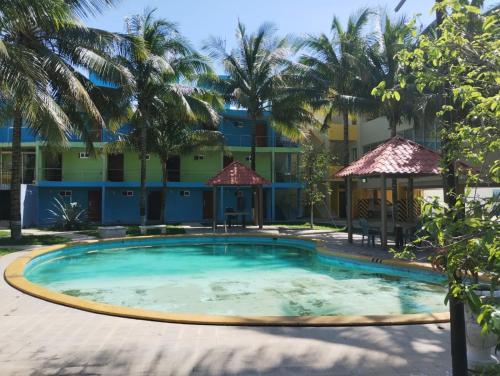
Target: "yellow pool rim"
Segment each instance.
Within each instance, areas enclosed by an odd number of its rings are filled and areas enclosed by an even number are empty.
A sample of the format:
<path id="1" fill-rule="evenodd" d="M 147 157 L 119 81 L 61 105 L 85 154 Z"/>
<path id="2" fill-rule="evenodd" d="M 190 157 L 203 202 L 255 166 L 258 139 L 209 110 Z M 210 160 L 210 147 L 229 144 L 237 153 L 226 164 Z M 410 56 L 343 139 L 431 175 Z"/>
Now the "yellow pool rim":
<path id="1" fill-rule="evenodd" d="M 127 318 L 163 322 L 187 324 L 237 326 L 374 326 L 443 323 L 449 322 L 449 312 L 411 314 L 354 316 L 352 315 L 340 316 L 223 316 L 161 312 L 120 306 L 96 302 L 75 297 L 53 291 L 28 281 L 24 276 L 25 267 L 33 259 L 44 254 L 70 247 L 87 244 L 126 240 L 127 242 L 137 240 L 165 237 L 166 236 L 144 236 L 131 238 L 120 238 L 72 243 L 44 247 L 35 250 L 26 255 L 17 258 L 5 269 L 4 278 L 9 285 L 29 295 L 57 304 L 94 313 Z M 433 270 L 428 264 L 375 258 L 341 252 L 334 252 L 321 245 L 321 241 L 315 239 L 293 236 L 254 234 L 256 233 L 244 233 L 246 234 L 170 235 L 165 238 L 182 237 L 192 238 L 201 237 L 267 237 L 316 241 L 316 252 L 328 256 L 334 256 L 366 262 L 411 269 Z"/>

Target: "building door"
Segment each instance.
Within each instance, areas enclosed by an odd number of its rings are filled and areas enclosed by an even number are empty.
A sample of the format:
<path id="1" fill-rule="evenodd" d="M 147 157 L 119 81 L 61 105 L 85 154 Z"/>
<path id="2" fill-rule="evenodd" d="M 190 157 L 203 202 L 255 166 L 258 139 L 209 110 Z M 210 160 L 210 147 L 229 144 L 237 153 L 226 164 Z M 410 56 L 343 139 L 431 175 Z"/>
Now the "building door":
<path id="1" fill-rule="evenodd" d="M 124 175 L 124 158 L 123 154 L 108 154 L 108 181 L 117 182 L 122 182 Z"/>
<path id="2" fill-rule="evenodd" d="M 0 190 L 0 220 L 9 220 L 10 218 L 10 190 Z"/>
<path id="3" fill-rule="evenodd" d="M 100 222 L 101 220 L 101 190 L 96 190 L 92 191 L 89 191 L 88 194 L 88 213 L 87 211 L 88 220 L 92 222 Z"/>
<path id="4" fill-rule="evenodd" d="M 256 146 L 259 147 L 264 147 L 268 146 L 267 143 L 267 128 L 265 124 L 257 124 L 256 127 Z"/>
<path id="5" fill-rule="evenodd" d="M 150 221 L 159 221 L 161 220 L 160 215 L 161 217 L 161 191 L 151 191 L 148 195 L 148 204 L 147 219 Z"/>
<path id="6" fill-rule="evenodd" d="M 53 154 L 55 153 L 47 153 L 45 156 L 45 180 L 50 181 L 62 181 L 62 155 L 59 153 Z"/>
<path id="7" fill-rule="evenodd" d="M 204 191 L 203 194 L 203 219 L 212 219 L 213 217 L 213 192 L 211 191 Z"/>

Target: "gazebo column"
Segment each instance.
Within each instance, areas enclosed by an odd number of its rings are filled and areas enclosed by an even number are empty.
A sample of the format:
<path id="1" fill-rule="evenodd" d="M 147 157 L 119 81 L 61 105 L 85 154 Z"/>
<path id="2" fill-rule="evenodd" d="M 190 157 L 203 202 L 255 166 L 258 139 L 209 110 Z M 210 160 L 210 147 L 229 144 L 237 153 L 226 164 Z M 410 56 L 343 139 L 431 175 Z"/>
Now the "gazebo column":
<path id="1" fill-rule="evenodd" d="M 347 192 L 346 203 L 347 228 L 348 234 L 348 242 L 351 243 L 353 242 L 353 228 L 352 207 L 352 178 L 347 176 L 346 181 L 346 188 Z"/>
<path id="2" fill-rule="evenodd" d="M 264 210 L 263 205 L 263 187 L 264 186 L 260 185 L 258 187 L 258 212 L 258 219 L 259 229 L 263 229 L 263 214 Z"/>
<path id="3" fill-rule="evenodd" d="M 407 204 L 408 212 L 408 219 L 407 217 L 408 222 L 413 222 L 414 220 L 414 190 L 413 177 L 409 177 L 408 180 Z"/>
<path id="4" fill-rule="evenodd" d="M 213 209 L 213 231 L 215 232 L 217 228 L 217 190 L 215 184 L 213 187 Z"/>
<path id="5" fill-rule="evenodd" d="M 381 243 L 382 247 L 386 247 L 387 245 L 387 208 L 386 199 L 387 201 L 386 194 L 386 178 L 385 174 L 381 174 L 381 230 L 380 228 Z"/>

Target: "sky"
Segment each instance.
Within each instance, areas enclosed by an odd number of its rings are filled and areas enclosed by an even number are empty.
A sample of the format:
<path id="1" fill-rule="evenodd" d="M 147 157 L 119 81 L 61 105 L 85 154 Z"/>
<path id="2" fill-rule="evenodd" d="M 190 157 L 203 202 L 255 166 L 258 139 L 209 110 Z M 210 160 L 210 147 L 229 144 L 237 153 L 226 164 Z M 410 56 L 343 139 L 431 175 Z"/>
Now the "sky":
<path id="1" fill-rule="evenodd" d="M 187 37 L 195 48 L 199 49 L 208 36 L 215 36 L 225 39 L 229 48 L 234 40 L 235 29 L 238 19 L 244 23 L 249 31 L 253 31 L 262 23 L 268 21 L 274 23 L 282 35 L 293 34 L 298 36 L 306 34 L 316 34 L 329 31 L 333 15 L 337 16 L 345 24 L 350 14 L 363 7 L 369 7 L 377 9 L 384 9 L 394 16 L 394 8 L 400 0 L 121 0 L 116 7 L 107 10 L 101 15 L 85 20 L 89 26 L 117 32 L 124 32 L 124 19 L 130 15 L 143 13 L 145 8 L 157 8 L 157 16 L 177 23 L 183 35 Z M 433 20 L 435 16 L 430 12 L 435 0 L 407 0 L 398 14 L 405 14 L 409 16 L 420 14 L 419 23 L 425 26 Z M 499 2 L 492 0 L 486 0 L 486 6 Z"/>

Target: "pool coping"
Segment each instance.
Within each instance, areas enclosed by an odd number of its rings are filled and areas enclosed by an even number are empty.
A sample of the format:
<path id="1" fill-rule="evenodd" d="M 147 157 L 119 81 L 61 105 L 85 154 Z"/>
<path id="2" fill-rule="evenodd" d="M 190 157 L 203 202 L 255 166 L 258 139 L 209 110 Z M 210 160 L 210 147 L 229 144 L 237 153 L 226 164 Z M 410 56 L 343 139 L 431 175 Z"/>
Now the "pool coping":
<path id="1" fill-rule="evenodd" d="M 433 271 L 432 267 L 428 264 L 408 261 L 384 259 L 359 255 L 355 255 L 345 252 L 333 251 L 322 245 L 322 240 L 297 236 L 250 233 L 240 234 L 203 234 L 159 235 L 92 240 L 48 246 L 31 251 L 29 254 L 17 258 L 4 270 L 4 278 L 9 285 L 29 295 L 57 304 L 98 314 L 144 320 L 175 323 L 207 325 L 260 326 L 375 326 L 443 323 L 449 322 L 449 312 L 411 314 L 353 316 L 355 315 L 336 316 L 224 316 L 162 312 L 119 306 L 91 301 L 52 291 L 29 281 L 24 276 L 24 271 L 27 264 L 36 257 L 68 247 L 125 240 L 129 241 L 156 238 L 169 238 L 224 237 L 255 237 L 292 239 L 311 241 L 316 244 L 316 252 L 326 256 L 333 256 L 365 262 L 405 268 Z"/>

